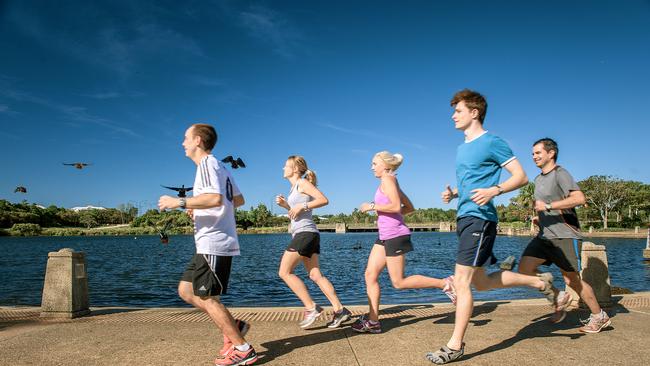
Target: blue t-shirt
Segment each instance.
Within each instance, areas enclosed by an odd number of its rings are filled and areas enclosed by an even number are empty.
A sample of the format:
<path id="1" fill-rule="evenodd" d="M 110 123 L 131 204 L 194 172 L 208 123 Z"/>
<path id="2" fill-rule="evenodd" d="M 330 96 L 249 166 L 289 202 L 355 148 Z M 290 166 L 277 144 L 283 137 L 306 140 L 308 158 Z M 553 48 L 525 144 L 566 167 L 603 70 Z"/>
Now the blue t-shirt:
<path id="1" fill-rule="evenodd" d="M 492 201 L 483 206 L 479 206 L 471 200 L 472 190 L 479 188 L 489 188 L 499 184 L 502 167 L 515 158 L 508 144 L 500 138 L 489 133 L 485 133 L 469 142 L 464 143 L 457 148 L 456 165 L 456 171 L 458 187 L 458 207 L 457 214 L 458 218 L 469 216 L 477 217 L 488 221 L 499 222 L 496 209 Z"/>

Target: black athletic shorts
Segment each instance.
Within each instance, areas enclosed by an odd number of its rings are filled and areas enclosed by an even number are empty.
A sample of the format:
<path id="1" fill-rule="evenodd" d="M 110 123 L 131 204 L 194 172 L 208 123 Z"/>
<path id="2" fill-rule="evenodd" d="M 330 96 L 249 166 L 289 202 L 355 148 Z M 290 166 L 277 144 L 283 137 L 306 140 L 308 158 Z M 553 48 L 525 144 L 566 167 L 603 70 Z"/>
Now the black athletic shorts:
<path id="1" fill-rule="evenodd" d="M 194 254 L 181 278 L 181 281 L 192 282 L 194 295 L 201 297 L 208 297 L 226 294 L 231 268 L 232 260 L 232 256 L 221 256 L 206 254 Z"/>
<path id="2" fill-rule="evenodd" d="M 411 240 L 411 235 L 405 235 L 385 240 L 378 239 L 374 244 L 384 246 L 386 255 L 388 257 L 392 257 L 402 255 L 414 250 Z"/>
<path id="3" fill-rule="evenodd" d="M 471 216 L 467 216 L 457 219 L 458 250 L 456 263 L 462 265 L 476 267 L 481 267 L 496 263 L 496 258 L 492 252 L 497 232 L 496 227 L 498 223 Z"/>
<path id="4" fill-rule="evenodd" d="M 318 232 L 300 232 L 295 234 L 286 249 L 286 251 L 293 252 L 298 252 L 301 256 L 309 258 L 314 254 L 320 254 L 320 236 Z"/>
<path id="5" fill-rule="evenodd" d="M 581 269 L 580 256 L 582 245 L 582 240 L 569 238 L 561 239 L 547 239 L 539 237 L 535 237 L 527 246 L 522 255 L 546 260 L 542 265 L 547 265 L 555 264 L 562 270 L 566 272 L 579 272 Z"/>

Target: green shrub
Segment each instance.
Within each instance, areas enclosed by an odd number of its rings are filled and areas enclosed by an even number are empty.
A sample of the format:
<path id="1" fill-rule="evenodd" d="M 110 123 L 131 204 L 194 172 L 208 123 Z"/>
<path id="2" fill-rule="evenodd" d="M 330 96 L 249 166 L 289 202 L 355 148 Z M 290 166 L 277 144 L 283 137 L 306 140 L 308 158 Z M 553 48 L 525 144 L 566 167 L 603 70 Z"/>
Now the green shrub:
<path id="1" fill-rule="evenodd" d="M 40 224 L 22 223 L 19 224 L 14 224 L 11 229 L 12 234 L 18 236 L 37 236 L 41 234 L 42 230 Z"/>

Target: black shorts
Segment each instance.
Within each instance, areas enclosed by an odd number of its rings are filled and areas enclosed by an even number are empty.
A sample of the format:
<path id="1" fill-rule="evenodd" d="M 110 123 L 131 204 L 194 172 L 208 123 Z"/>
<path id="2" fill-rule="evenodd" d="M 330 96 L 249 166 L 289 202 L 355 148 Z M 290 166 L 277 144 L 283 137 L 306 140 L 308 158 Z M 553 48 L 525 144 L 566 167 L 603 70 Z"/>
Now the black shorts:
<path id="1" fill-rule="evenodd" d="M 221 256 L 205 254 L 194 254 L 181 278 L 181 281 L 192 282 L 194 295 L 201 297 L 208 297 L 226 294 L 231 269 L 232 261 L 232 256 Z"/>
<path id="2" fill-rule="evenodd" d="M 384 246 L 386 255 L 388 257 L 392 257 L 402 255 L 414 250 L 411 240 L 411 235 L 405 235 L 385 240 L 378 239 L 374 244 Z"/>
<path id="3" fill-rule="evenodd" d="M 320 237 L 319 233 L 315 232 L 300 232 L 295 234 L 286 249 L 286 251 L 293 252 L 298 252 L 301 256 L 309 258 L 314 254 L 320 254 Z"/>
<path id="4" fill-rule="evenodd" d="M 561 239 L 547 239 L 539 237 L 535 237 L 527 246 L 522 255 L 546 260 L 542 265 L 547 265 L 555 264 L 562 270 L 566 272 L 579 272 L 581 269 L 580 255 L 582 246 L 582 240 L 569 238 Z"/>
<path id="5" fill-rule="evenodd" d="M 471 216 L 467 216 L 457 219 L 457 234 L 459 242 L 456 263 L 462 265 L 476 267 L 481 267 L 496 263 L 496 258 L 492 252 L 497 232 L 496 227 L 498 223 Z"/>

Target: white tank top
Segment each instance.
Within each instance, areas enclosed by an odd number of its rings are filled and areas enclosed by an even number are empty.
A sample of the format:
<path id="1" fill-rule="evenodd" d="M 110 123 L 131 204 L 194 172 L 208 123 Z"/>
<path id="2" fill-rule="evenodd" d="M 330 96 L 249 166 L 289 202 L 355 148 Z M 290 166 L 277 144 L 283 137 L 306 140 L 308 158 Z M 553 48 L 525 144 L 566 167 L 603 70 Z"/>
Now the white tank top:
<path id="1" fill-rule="evenodd" d="M 291 233 L 294 235 L 300 232 L 319 232 L 313 220 L 311 210 L 301 212 L 295 219 L 291 220 Z M 303 206 L 305 202 L 309 202 L 313 200 L 313 198 L 306 194 L 299 192 L 299 184 L 303 179 L 299 179 L 291 189 L 287 199 L 287 202 L 291 208 L 297 205 Z"/>

